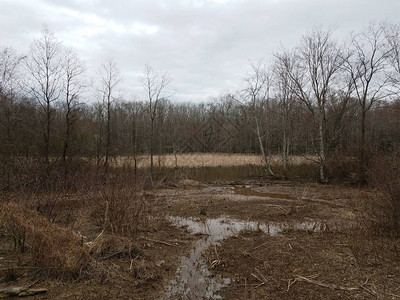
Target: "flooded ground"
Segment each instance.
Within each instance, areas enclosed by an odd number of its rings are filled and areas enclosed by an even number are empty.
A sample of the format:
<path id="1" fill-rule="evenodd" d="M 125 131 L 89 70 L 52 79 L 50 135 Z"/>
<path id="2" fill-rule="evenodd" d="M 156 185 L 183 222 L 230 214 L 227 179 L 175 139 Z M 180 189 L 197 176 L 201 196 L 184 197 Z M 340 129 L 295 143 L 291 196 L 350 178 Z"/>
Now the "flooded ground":
<path id="1" fill-rule="evenodd" d="M 0 237 L 0 288 L 11 286 L 29 286 L 33 283 L 48 290 L 46 294 L 36 296 L 35 299 L 157 299 L 343 299 L 400 299 L 400 238 L 375 236 L 373 232 L 357 231 L 353 229 L 362 224 L 363 206 L 366 200 L 374 202 L 379 195 L 373 189 L 308 183 L 248 180 L 244 182 L 234 181 L 207 184 L 189 179 L 171 185 L 167 185 L 148 191 L 152 201 L 145 228 L 138 228 L 138 238 L 132 242 L 136 252 L 127 252 L 116 243 L 104 244 L 104 255 L 94 261 L 82 279 L 75 281 L 50 280 L 40 276 L 36 268 L 27 269 L 25 264 L 19 269 L 18 261 L 29 262 L 29 257 L 10 255 L 1 243 L 5 237 Z M 60 220 L 67 222 L 73 213 L 78 218 L 72 223 L 60 223 L 60 226 L 69 226 L 80 232 L 86 241 L 93 241 L 102 230 L 103 221 L 97 223 L 92 220 L 101 220 L 105 209 L 94 210 L 97 199 L 82 201 L 88 196 L 77 194 L 57 198 L 64 209 L 59 211 Z"/>
<path id="2" fill-rule="evenodd" d="M 226 216 L 214 219 L 207 219 L 203 221 L 190 218 L 176 217 L 170 216 L 169 219 L 174 225 L 186 227 L 191 234 L 200 234 L 206 236 L 198 241 L 188 257 L 182 257 L 180 265 L 176 273 L 176 278 L 171 281 L 167 288 L 166 298 L 171 299 L 175 299 L 180 296 L 190 299 L 222 299 L 218 292 L 230 284 L 232 279 L 219 276 L 211 276 L 207 263 L 202 255 L 205 250 L 232 236 L 236 236 L 242 231 L 260 231 L 271 236 L 274 236 L 285 231 L 301 230 L 311 232 L 318 232 L 326 228 L 325 224 L 317 221 L 310 221 L 298 223 L 263 223 L 251 221 L 235 220 Z M 211 266 L 219 264 L 219 260 L 215 259 Z"/>

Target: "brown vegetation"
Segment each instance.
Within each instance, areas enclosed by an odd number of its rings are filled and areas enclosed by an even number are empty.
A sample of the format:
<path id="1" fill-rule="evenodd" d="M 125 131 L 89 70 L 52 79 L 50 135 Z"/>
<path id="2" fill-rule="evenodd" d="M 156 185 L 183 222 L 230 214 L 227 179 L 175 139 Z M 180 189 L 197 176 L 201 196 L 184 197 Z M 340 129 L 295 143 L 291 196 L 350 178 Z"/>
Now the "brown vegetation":
<path id="1" fill-rule="evenodd" d="M 83 238 L 75 233 L 71 230 L 60 228 L 38 213 L 22 207 L 16 203 L 10 202 L 1 205 L 0 210 L 0 225 L 1 233 L 7 238 L 11 238 L 13 242 L 13 246 L 15 255 L 27 252 L 31 255 L 31 262 L 34 266 L 57 276 L 78 277 L 88 266 L 90 259 L 89 253 L 84 247 L 83 242 Z M 4 240 L 3 243 L 8 244 Z"/>
<path id="2" fill-rule="evenodd" d="M 400 165 L 400 158 L 398 152 L 380 157 L 375 159 L 368 173 L 368 177 L 370 184 L 376 188 L 380 193 L 374 197 L 366 200 L 365 209 L 365 214 L 363 220 L 367 228 L 367 229 L 380 235 L 393 235 L 398 237 L 400 234 L 400 179 L 399 175 Z"/>

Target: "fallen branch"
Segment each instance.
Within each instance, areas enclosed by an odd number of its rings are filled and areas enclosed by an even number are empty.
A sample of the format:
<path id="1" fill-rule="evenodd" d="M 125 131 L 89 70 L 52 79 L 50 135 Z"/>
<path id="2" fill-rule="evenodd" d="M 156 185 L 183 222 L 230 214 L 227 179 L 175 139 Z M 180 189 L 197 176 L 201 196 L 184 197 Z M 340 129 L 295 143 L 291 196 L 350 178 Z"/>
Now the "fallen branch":
<path id="1" fill-rule="evenodd" d="M 8 287 L 1 289 L 0 290 L 0 298 L 17 297 L 15 296 L 21 297 L 28 296 L 32 296 L 45 293 L 47 292 L 47 289 L 41 288 L 30 288 L 35 285 L 38 281 L 35 281 L 35 282 L 28 286 L 24 287 Z"/>
<path id="2" fill-rule="evenodd" d="M 0 268 L 0 271 L 17 270 L 15 269 L 41 269 L 43 268 L 35 267 L 28 267 L 30 266 L 23 267 L 15 266 L 12 266 L 8 267 Z"/>
<path id="3" fill-rule="evenodd" d="M 118 251 L 118 252 L 111 253 L 102 257 L 100 257 L 100 260 L 103 260 L 108 259 L 115 256 L 123 253 L 122 251 Z"/>
<path id="4" fill-rule="evenodd" d="M 164 245 L 176 247 L 176 244 L 172 244 L 167 242 L 153 239 L 149 238 L 141 238 L 147 241 L 150 241 L 155 243 L 164 244 Z"/>
<path id="5" fill-rule="evenodd" d="M 364 283 L 358 287 L 346 287 L 334 284 L 330 284 L 317 281 L 313 279 L 302 276 L 296 276 L 296 277 L 292 283 L 289 279 L 288 287 L 287 291 L 289 291 L 290 286 L 294 284 L 297 281 L 302 281 L 308 283 L 317 285 L 322 287 L 339 290 L 354 292 L 355 291 L 361 292 L 363 291 L 367 292 L 372 295 L 376 297 L 377 293 L 371 289 L 367 288 Z"/>

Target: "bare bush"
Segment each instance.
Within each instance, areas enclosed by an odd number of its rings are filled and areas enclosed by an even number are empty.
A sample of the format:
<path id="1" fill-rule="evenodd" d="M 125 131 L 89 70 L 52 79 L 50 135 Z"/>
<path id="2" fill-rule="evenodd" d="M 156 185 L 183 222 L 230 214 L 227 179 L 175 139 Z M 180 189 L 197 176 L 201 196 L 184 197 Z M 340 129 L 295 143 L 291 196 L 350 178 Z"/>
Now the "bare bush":
<path id="1" fill-rule="evenodd" d="M 331 181 L 347 182 L 352 183 L 358 183 L 359 181 L 358 166 L 358 162 L 356 158 L 351 156 L 347 156 L 338 154 L 328 161 L 327 164 L 328 175 Z"/>
<path id="2" fill-rule="evenodd" d="M 56 276 L 76 277 L 80 275 L 82 270 L 88 265 L 90 258 L 88 251 L 83 247 L 81 238 L 71 230 L 60 228 L 36 212 L 25 208 L 13 202 L 3 204 L 0 208 L 0 233 L 11 238 L 14 243 L 14 250 L 16 253 L 29 252 L 33 263 L 39 268 L 43 269 Z"/>
<path id="3" fill-rule="evenodd" d="M 387 156 L 376 158 L 367 174 L 370 183 L 378 189 L 382 193 L 374 199 L 368 199 L 366 206 L 365 213 L 366 225 L 381 233 L 398 236 L 400 235 L 400 179 L 399 175 L 400 165 L 400 157 L 399 152 Z"/>
<path id="4" fill-rule="evenodd" d="M 137 236 L 140 229 L 148 228 L 150 220 L 152 201 L 153 197 L 147 193 L 143 192 L 141 188 L 137 186 L 130 186 L 126 184 L 122 185 L 114 185 L 107 187 L 100 191 L 99 196 L 99 201 L 97 204 L 97 210 L 95 207 L 95 216 L 101 223 L 103 227 L 103 231 L 113 234 L 135 239 Z"/>

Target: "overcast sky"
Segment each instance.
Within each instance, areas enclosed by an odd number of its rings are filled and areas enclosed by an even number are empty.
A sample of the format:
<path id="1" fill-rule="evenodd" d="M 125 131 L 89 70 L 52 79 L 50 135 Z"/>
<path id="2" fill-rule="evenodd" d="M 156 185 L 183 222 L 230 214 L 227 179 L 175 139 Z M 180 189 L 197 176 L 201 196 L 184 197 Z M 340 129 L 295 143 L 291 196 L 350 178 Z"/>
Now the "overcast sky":
<path id="1" fill-rule="evenodd" d="M 297 44 L 302 34 L 309 32 L 314 26 L 337 27 L 336 35 L 343 38 L 351 31 L 357 31 L 372 20 L 399 22 L 400 0 L 218 0 L 0 0 L 0 47 L 11 46 L 21 53 L 26 53 L 33 39 L 39 35 L 43 24 L 47 24 L 49 28 L 63 44 L 72 48 L 85 61 L 90 74 L 94 74 L 100 64 L 111 58 L 117 63 L 125 80 L 121 86 L 125 98 L 141 97 L 141 88 L 138 77 L 147 63 L 156 70 L 167 71 L 173 79 L 171 87 L 175 92 L 174 99 L 180 101 L 205 101 L 211 97 L 236 90 L 242 77 L 247 70 L 250 61 L 256 61 L 262 58 L 270 60 L 273 52 L 278 50 L 281 45 L 289 48 Z"/>

